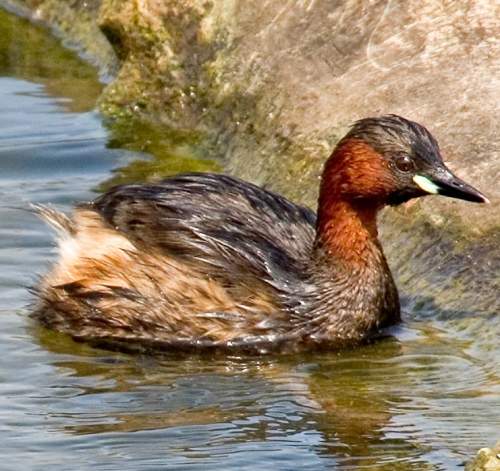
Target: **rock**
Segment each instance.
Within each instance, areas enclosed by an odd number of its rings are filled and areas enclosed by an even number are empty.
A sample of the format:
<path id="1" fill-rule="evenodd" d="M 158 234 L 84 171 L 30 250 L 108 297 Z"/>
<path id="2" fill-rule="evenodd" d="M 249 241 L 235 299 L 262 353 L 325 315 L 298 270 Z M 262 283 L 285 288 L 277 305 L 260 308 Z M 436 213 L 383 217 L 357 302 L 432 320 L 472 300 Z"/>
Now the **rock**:
<path id="1" fill-rule="evenodd" d="M 470 463 L 466 466 L 465 471 L 500 471 L 500 440 L 493 449 L 487 448 L 483 448 L 479 450 L 475 459 Z"/>
<path id="2" fill-rule="evenodd" d="M 228 158 L 230 169 L 248 178 L 286 188 L 287 178 L 304 182 L 296 196 L 313 204 L 316 192 L 307 191 L 334 143 L 352 121 L 367 115 L 394 112 L 426 124 L 438 138 L 447 159 L 458 174 L 474 182 L 492 198 L 495 210 L 443 200 L 423 205 L 429 216 L 438 210 L 460 213 L 469 227 L 480 232 L 498 225 L 500 159 L 497 126 L 497 105 L 500 100 L 500 43 L 494 39 L 500 31 L 500 14 L 497 2 L 490 0 L 479 2 L 429 2 L 424 6 L 418 1 L 368 4 L 359 0 L 351 0 L 337 5 L 313 0 L 291 4 L 284 1 L 239 2 L 232 0 L 209 2 L 198 0 L 171 1 L 143 0 L 139 2 L 103 0 L 99 24 L 116 46 L 123 63 L 122 70 L 101 101 L 104 108 L 127 108 L 159 120 L 171 126 L 204 126 L 219 137 L 218 152 Z"/>
<path id="3" fill-rule="evenodd" d="M 86 59 L 98 68 L 103 81 L 110 81 L 117 71 L 119 65 L 113 48 L 98 27 L 96 19 L 101 0 L 0 0 L 0 6 L 21 16 L 27 17 L 35 22 L 49 25 L 57 36 L 62 38 L 66 47 L 78 49 Z"/>

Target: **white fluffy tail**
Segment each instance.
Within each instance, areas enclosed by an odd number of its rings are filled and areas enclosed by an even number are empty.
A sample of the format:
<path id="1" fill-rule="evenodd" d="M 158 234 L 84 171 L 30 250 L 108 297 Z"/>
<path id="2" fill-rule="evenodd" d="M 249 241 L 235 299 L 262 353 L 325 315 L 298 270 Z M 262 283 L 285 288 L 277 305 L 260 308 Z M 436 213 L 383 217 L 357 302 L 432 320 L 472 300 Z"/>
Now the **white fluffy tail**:
<path id="1" fill-rule="evenodd" d="M 76 231 L 76 227 L 73 221 L 69 217 L 62 213 L 57 211 L 51 207 L 35 204 L 31 204 L 30 209 L 42 219 L 55 229 L 59 236 L 69 236 L 75 235 Z"/>

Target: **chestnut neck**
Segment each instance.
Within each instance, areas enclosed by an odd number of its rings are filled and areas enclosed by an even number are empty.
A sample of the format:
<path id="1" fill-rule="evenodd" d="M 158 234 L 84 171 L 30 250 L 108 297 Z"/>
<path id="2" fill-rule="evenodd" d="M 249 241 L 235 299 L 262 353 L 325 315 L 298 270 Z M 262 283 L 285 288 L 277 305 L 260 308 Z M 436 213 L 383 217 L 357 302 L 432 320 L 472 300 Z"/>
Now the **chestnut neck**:
<path id="1" fill-rule="evenodd" d="M 373 254 L 380 251 L 376 221 L 378 211 L 383 206 L 376 197 L 361 197 L 358 190 L 365 185 L 375 185 L 377 177 L 381 170 L 378 164 L 380 157 L 370 146 L 357 139 L 350 139 L 340 143 L 325 164 L 320 189 L 316 229 L 315 251 L 325 254 L 336 261 L 349 265 L 363 266 L 373 260 Z"/>

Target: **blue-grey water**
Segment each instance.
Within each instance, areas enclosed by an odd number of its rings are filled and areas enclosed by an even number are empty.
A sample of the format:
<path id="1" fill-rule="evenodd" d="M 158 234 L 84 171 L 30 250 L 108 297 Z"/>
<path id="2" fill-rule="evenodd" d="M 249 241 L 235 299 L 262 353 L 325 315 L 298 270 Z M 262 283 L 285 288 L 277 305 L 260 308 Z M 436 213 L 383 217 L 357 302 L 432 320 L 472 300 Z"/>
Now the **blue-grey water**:
<path id="1" fill-rule="evenodd" d="M 421 313 L 418 306 L 408 304 L 407 322 L 395 332 L 395 337 L 346 353 L 263 358 L 183 356 L 140 356 L 99 350 L 37 327 L 28 317 L 31 298 L 26 287 L 33 284 L 55 258 L 52 232 L 27 210 L 30 202 L 50 204 L 68 212 L 75 202 L 93 198 L 97 189 L 124 167 L 141 172 L 148 163 L 145 155 L 119 147 L 141 148 L 135 136 L 115 137 L 113 128 L 106 129 L 92 107 L 101 87 L 92 69 L 63 48 L 44 31 L 0 11 L 0 241 L 0 470 L 208 470 L 385 469 L 444 470 L 459 469 L 478 449 L 500 439 L 500 411 L 499 350 L 487 335 L 466 335 L 462 324 L 431 316 L 428 305 Z M 170 138 L 159 146 L 178 145 L 175 149 L 164 149 L 169 168 L 188 169 L 195 165 L 212 166 Z M 475 332 L 487 331 L 488 317 L 477 320 Z M 124 178 L 134 178 L 132 170 Z"/>

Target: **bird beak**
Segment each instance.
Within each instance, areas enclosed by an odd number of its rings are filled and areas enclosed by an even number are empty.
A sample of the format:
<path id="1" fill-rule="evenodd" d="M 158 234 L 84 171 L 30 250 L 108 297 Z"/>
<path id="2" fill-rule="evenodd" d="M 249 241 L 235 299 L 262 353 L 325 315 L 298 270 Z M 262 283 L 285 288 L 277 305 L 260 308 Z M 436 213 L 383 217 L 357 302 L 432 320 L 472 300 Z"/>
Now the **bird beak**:
<path id="1" fill-rule="evenodd" d="M 445 167 L 443 166 L 431 171 L 425 173 L 427 175 L 418 174 L 413 177 L 414 183 L 423 191 L 430 194 L 436 194 L 469 201 L 483 203 L 489 203 L 489 201 L 482 193 L 453 174 Z"/>

